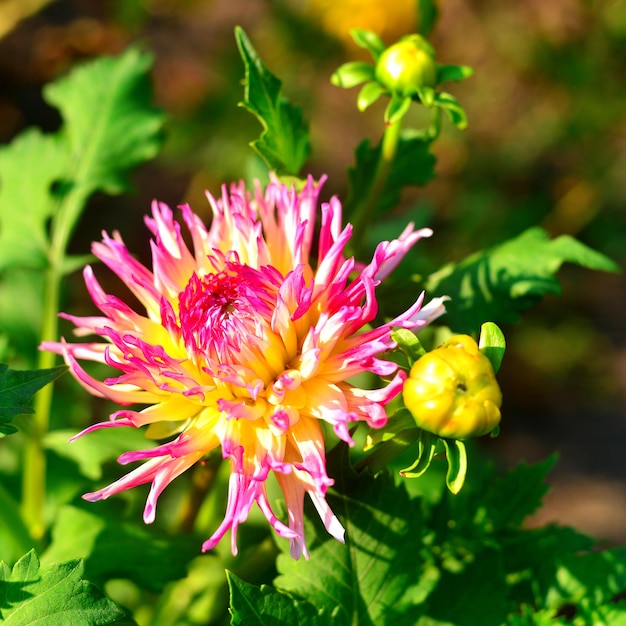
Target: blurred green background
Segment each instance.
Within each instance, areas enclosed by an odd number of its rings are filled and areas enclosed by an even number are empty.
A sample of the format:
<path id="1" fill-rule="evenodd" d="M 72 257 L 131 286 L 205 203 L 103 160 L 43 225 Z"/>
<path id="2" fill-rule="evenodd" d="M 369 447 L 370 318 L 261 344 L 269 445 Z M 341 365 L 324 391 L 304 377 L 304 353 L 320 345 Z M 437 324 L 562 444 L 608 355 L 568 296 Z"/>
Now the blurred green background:
<path id="1" fill-rule="evenodd" d="M 355 107 L 356 92 L 333 88 L 328 79 L 339 63 L 368 57 L 350 42 L 349 29 L 359 27 L 377 31 L 388 43 L 416 29 L 420 19 L 417 1 L 311 0 L 0 0 L 0 142 L 5 143 L 30 124 L 51 131 L 58 127 L 59 116 L 42 101 L 41 87 L 80 61 L 106 53 L 117 53 L 135 41 L 154 53 L 155 99 L 169 115 L 165 148 L 157 160 L 137 171 L 135 193 L 117 198 L 95 197 L 73 242 L 73 252 L 85 253 L 102 230 L 119 229 L 131 248 L 147 258 L 148 243 L 142 219 L 154 197 L 174 206 L 185 200 L 208 218 L 204 188 L 218 194 L 221 183 L 254 176 L 260 167 L 248 145 L 261 131 L 255 119 L 236 105 L 241 100 L 243 67 L 232 35 L 236 23 L 244 27 L 269 69 L 283 80 L 286 95 L 303 109 L 310 122 L 314 152 L 308 169 L 313 175 L 330 174 L 323 194 L 345 196 L 346 174 L 356 143 L 366 136 L 377 142 L 382 132 L 383 100 L 361 115 Z M 553 235 L 568 234 L 626 264 L 626 2 L 615 0 L 528 0 L 516 4 L 487 0 L 440 0 L 431 39 L 441 62 L 469 64 L 477 73 L 469 81 L 448 87 L 468 111 L 469 127 L 464 133 L 447 124 L 435 146 L 438 178 L 426 187 L 404 194 L 401 208 L 428 221 L 437 234 L 419 247 L 433 267 L 514 235 L 533 224 L 541 224 Z M 563 297 L 550 297 L 524 315 L 523 325 L 504 328 L 510 345 L 500 376 L 504 394 L 502 434 L 498 440 L 481 442 L 483 448 L 507 466 L 540 460 L 556 449 L 562 457 L 551 477 L 554 487 L 536 521 L 559 520 L 611 541 L 626 542 L 626 333 L 626 280 L 623 275 L 602 275 L 566 266 L 561 272 Z M 68 282 L 65 310 L 91 312 L 79 273 Z"/>

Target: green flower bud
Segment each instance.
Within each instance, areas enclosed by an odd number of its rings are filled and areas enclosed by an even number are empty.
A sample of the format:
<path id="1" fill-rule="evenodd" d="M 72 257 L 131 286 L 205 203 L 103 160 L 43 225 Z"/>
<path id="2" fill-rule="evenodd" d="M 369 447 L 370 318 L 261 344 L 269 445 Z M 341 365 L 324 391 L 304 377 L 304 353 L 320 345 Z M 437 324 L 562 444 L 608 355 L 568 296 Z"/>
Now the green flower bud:
<path id="1" fill-rule="evenodd" d="M 385 50 L 378 59 L 375 69 L 376 79 L 390 91 L 406 97 L 416 95 L 420 87 L 435 87 L 437 83 L 437 68 L 434 56 L 434 50 L 427 41 L 418 35 L 411 35 L 402 39 Z"/>
<path id="2" fill-rule="evenodd" d="M 413 416 L 418 427 L 445 438 L 464 439 L 490 433 L 499 424 L 501 416 L 500 409 L 502 397 L 491 363 L 480 351 L 475 341 L 467 335 L 457 335 L 438 348 L 422 356 L 413 366 L 403 388 L 404 403 Z"/>

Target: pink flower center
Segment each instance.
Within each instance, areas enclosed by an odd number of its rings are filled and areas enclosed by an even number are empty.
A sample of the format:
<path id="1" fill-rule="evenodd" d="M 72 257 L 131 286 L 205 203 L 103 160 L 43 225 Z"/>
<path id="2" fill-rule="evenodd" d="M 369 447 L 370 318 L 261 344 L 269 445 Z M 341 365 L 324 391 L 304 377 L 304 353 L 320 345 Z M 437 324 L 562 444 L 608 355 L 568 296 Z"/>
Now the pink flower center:
<path id="1" fill-rule="evenodd" d="M 271 298 L 261 272 L 239 263 L 228 262 L 226 268 L 220 272 L 207 274 L 201 278 L 194 272 L 185 289 L 179 295 L 179 317 L 182 336 L 188 351 L 222 363 L 229 363 L 236 359 L 236 354 L 240 353 L 243 344 L 252 342 L 263 337 L 263 331 L 271 317 Z"/>

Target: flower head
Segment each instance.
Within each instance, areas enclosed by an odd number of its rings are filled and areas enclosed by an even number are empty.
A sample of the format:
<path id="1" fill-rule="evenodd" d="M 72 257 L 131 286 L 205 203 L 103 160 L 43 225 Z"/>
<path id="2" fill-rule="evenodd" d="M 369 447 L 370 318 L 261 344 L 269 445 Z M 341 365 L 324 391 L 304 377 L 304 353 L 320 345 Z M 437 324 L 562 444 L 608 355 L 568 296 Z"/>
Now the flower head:
<path id="1" fill-rule="evenodd" d="M 406 375 L 378 355 L 395 346 L 390 336 L 392 327 L 416 328 L 441 311 L 438 301 L 422 308 L 423 293 L 407 311 L 388 323 L 372 327 L 377 311 L 375 289 L 420 237 L 431 236 L 429 229 L 415 231 L 410 224 L 397 240 L 379 243 L 370 264 L 362 265 L 343 255 L 352 227 L 341 228 L 341 203 L 335 198 L 322 205 L 318 243 L 313 243 L 320 185 L 309 179 L 300 193 L 274 180 L 263 190 L 258 184 L 250 195 L 241 183 L 222 190 L 221 198 L 208 197 L 214 215 L 209 229 L 187 204 L 181 207 L 182 219 L 191 236 L 192 250 L 184 242 L 180 226 L 169 207 L 155 201 L 146 223 L 153 235 L 151 271 L 132 257 L 118 232 L 93 245 L 93 253 L 127 285 L 146 310 L 138 313 L 118 298 L 104 292 L 89 266 L 83 270 L 87 288 L 101 315 L 92 317 L 63 316 L 76 325 L 76 336 L 98 335 L 106 341 L 83 343 L 47 342 L 41 347 L 62 354 L 76 379 L 90 392 L 125 406 L 145 404 L 144 410 L 122 409 L 79 434 L 106 427 L 148 427 L 148 437 L 172 440 L 152 448 L 121 454 L 119 463 L 144 462 L 108 487 L 83 497 L 94 502 L 143 483 L 152 483 L 144 513 L 145 523 L 154 521 L 158 497 L 172 480 L 214 450 L 220 449 L 231 468 L 226 514 L 221 525 L 202 547 L 211 550 L 230 528 L 233 550 L 236 554 L 236 533 L 255 501 L 278 534 L 290 539 L 292 556 L 308 555 L 303 532 L 303 500 L 309 494 L 329 533 L 342 541 L 344 530 L 324 498 L 333 481 L 326 473 L 322 422 L 330 424 L 339 438 L 351 445 L 350 423 L 362 421 L 377 429 L 388 420 L 383 406 L 400 392 Z M 266 494 L 266 479 L 272 471 L 283 491 L 288 511 L 287 524 L 275 517 Z M 384 388 L 372 390 L 352 386 L 347 379 L 367 370 L 390 380 Z M 78 363 L 84 359 L 105 363 L 121 372 L 116 377 L 98 381 Z"/>

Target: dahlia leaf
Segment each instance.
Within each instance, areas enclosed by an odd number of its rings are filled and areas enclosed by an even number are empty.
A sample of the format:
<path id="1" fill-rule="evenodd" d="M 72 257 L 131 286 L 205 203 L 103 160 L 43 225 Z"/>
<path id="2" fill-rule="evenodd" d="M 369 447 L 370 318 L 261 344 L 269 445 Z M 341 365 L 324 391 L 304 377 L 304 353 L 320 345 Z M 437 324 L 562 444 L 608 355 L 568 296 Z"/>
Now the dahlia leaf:
<path id="1" fill-rule="evenodd" d="M 20 511 L 19 504 L 8 490 L 0 482 L 0 510 L 2 513 L 0 516 L 0 546 L 2 546 L 2 552 L 3 558 L 10 562 L 17 560 L 21 555 L 30 550 L 33 545 L 33 541 L 26 525 Z"/>
<path id="2" fill-rule="evenodd" d="M 17 415 L 33 413 L 32 407 L 28 404 L 31 398 L 37 391 L 53 381 L 66 371 L 67 367 L 63 365 L 48 369 L 38 370 L 15 371 L 8 368 L 7 364 L 0 364 L 0 438 L 7 434 L 13 433 L 17 429 L 10 423 Z"/>
<path id="3" fill-rule="evenodd" d="M 260 587 L 247 583 L 228 571 L 227 576 L 230 593 L 230 611 L 232 615 L 231 626 L 280 626 L 286 624 L 296 624 L 300 626 L 321 626 L 329 623 L 328 616 L 324 617 L 312 604 L 306 601 L 296 599 L 285 593 L 266 585 Z"/>
<path id="4" fill-rule="evenodd" d="M 53 135 L 45 135 L 36 129 L 29 129 L 16 138 L 12 143 L 0 149 L 0 270 L 16 266 L 40 269 L 45 267 L 48 244 L 46 225 L 48 220 L 53 214 L 57 206 L 54 201 L 53 184 L 65 175 L 69 157 L 67 149 L 60 137 Z"/>
<path id="5" fill-rule="evenodd" d="M 543 229 L 534 227 L 514 238 L 491 248 L 475 253 L 459 263 L 447 265 L 427 278 L 424 287 L 431 296 L 453 294 L 453 298 L 446 303 L 446 323 L 457 332 L 475 332 L 483 322 L 490 320 L 499 323 L 515 322 L 520 320 L 519 312 L 533 305 L 545 294 L 560 294 L 561 288 L 555 275 L 565 261 L 590 269 L 612 272 L 618 271 L 617 265 L 607 257 L 591 249 L 570 236 L 564 235 L 551 240 Z"/>
<path id="6" fill-rule="evenodd" d="M 396 205 L 399 200 L 403 188 L 407 186 L 425 186 L 435 175 L 434 168 L 436 159 L 429 151 L 430 141 L 422 137 L 418 132 L 406 129 L 402 132 L 397 151 L 376 210 L 378 214 L 384 213 Z M 371 194 L 371 183 L 374 179 L 381 148 L 380 144 L 373 148 L 367 139 L 360 143 L 355 152 L 355 164 L 348 170 L 350 190 L 346 208 L 348 214 L 366 198 Z"/>
<path id="7" fill-rule="evenodd" d="M 58 133 L 46 136 L 37 130 L 27 130 L 10 144 L 0 150 L 0 270 L 9 267 L 44 268 L 47 264 L 51 250 L 50 236 L 63 251 L 89 196 L 99 190 L 113 194 L 129 189 L 128 175 L 131 168 L 155 156 L 162 142 L 163 114 L 150 105 L 151 93 L 148 71 L 152 57 L 133 48 L 117 57 L 103 57 L 85 64 L 44 88 L 44 98 L 59 110 L 64 123 Z M 62 267 L 66 272 L 74 265 L 70 263 Z"/>
<path id="8" fill-rule="evenodd" d="M 532 465 L 521 463 L 515 468 L 507 472 L 504 476 L 493 481 L 492 486 L 484 498 L 484 502 L 489 510 L 495 528 L 502 529 L 519 526 L 525 518 L 533 514 L 541 505 L 543 498 L 550 489 L 545 480 L 546 476 L 558 460 L 555 454 L 543 461 Z"/>
<path id="9" fill-rule="evenodd" d="M 502 562 L 503 558 L 502 554 L 490 546 L 473 555 L 472 561 L 460 571 L 442 569 L 441 576 L 435 589 L 428 597 L 427 604 L 428 617 L 434 620 L 434 624 L 450 626 L 463 626 L 467 624 L 480 624 L 480 626 L 500 626 L 505 622 L 509 609 L 507 598 L 508 589 Z"/>
<path id="10" fill-rule="evenodd" d="M 149 72 L 152 62 L 152 56 L 132 47 L 117 57 L 103 57 L 77 68 L 66 76 L 46 86 L 44 90 L 45 99 L 60 110 L 64 123 L 61 134 L 66 140 L 72 159 L 66 180 L 69 185 L 68 193 L 78 193 L 84 198 L 97 189 L 115 195 L 129 189 L 128 175 L 131 168 L 154 157 L 162 145 L 163 113 L 151 105 L 152 93 Z"/>
<path id="11" fill-rule="evenodd" d="M 147 443 L 145 433 L 140 430 L 124 428 L 111 428 L 94 431 L 87 437 L 81 437 L 69 443 L 70 439 L 76 435 L 75 430 L 57 430 L 47 433 L 44 439 L 45 448 L 55 451 L 60 456 L 70 459 L 77 464 L 82 475 L 92 480 L 100 480 L 102 476 L 102 466 L 105 462 L 115 460 L 124 452 L 131 450 L 139 450 L 145 448 Z"/>
<path id="12" fill-rule="evenodd" d="M 122 608 L 106 597 L 90 582 L 83 578 L 83 561 L 79 560 L 41 566 L 36 553 L 31 551 L 20 559 L 12 569 L 4 562 L 0 563 L 0 621 L 7 626 L 23 626 L 35 624 L 53 624 L 57 626 L 102 626 L 115 623 L 126 615 Z"/>
<path id="13" fill-rule="evenodd" d="M 338 492 L 329 493 L 327 497 L 329 504 L 345 526 L 346 538 L 344 545 L 339 544 L 320 527 L 308 561 L 295 561 L 287 554 L 280 554 L 276 565 L 280 574 L 275 582 L 277 587 L 297 594 L 320 608 L 324 608 L 333 615 L 333 623 L 341 626 L 355 624 L 370 626 L 388 623 L 386 617 L 389 608 L 399 604 L 415 585 L 428 584 L 430 561 L 425 561 L 423 555 L 423 528 L 420 504 L 410 500 L 404 486 L 394 486 L 393 479 L 385 472 L 376 478 L 347 476 L 345 468 L 336 485 Z M 413 625 L 416 620 L 407 612 L 393 621 L 394 626 Z M 308 538 L 314 534 L 307 529 Z"/>
<path id="14" fill-rule="evenodd" d="M 58 513 L 52 531 L 52 543 L 41 559 L 46 563 L 69 560 L 83 555 L 86 575 L 95 583 L 101 585 L 111 578 L 127 578 L 148 591 L 161 592 L 167 583 L 185 577 L 188 563 L 199 551 L 199 543 L 192 537 L 163 537 L 142 525 L 120 521 L 120 517 L 100 510 L 94 513 L 72 506 L 65 506 Z"/>
<path id="15" fill-rule="evenodd" d="M 310 146 L 308 128 L 300 108 L 293 105 L 281 94 L 281 81 L 266 68 L 243 29 L 238 26 L 235 30 L 236 41 L 245 66 L 244 99 L 239 105 L 255 115 L 263 127 L 263 131 L 259 139 L 250 144 L 266 162 L 268 167 L 280 175 L 290 175 L 297 176 L 308 157 L 310 152 Z"/>
<path id="16" fill-rule="evenodd" d="M 558 567 L 555 578 L 546 595 L 546 605 L 550 608 L 554 608 L 569 604 L 578 604 L 584 600 L 596 607 L 608 604 L 619 594 L 623 594 L 626 590 L 626 547 L 620 547 L 599 552 L 592 551 L 584 554 L 572 554 L 563 559 Z"/>

